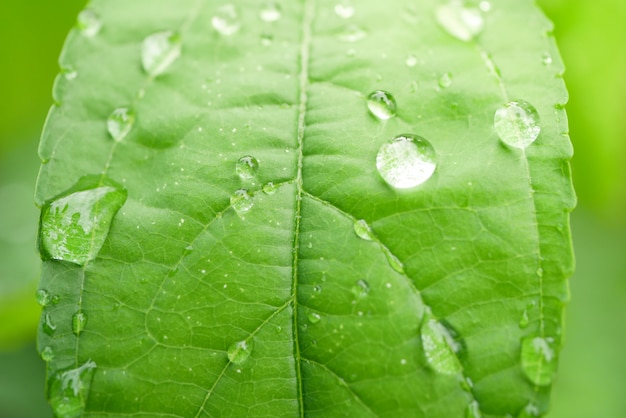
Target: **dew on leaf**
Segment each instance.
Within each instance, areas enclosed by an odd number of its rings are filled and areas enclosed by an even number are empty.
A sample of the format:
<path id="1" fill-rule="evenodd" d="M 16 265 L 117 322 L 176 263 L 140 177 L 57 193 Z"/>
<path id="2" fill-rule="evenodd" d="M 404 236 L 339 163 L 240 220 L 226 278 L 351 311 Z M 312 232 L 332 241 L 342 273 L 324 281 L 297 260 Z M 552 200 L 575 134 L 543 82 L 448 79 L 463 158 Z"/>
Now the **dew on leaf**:
<path id="1" fill-rule="evenodd" d="M 457 356 L 461 348 L 461 344 L 455 340 L 451 331 L 429 314 L 427 314 L 422 325 L 421 332 L 421 337 L 424 353 L 429 367 L 435 371 L 444 374 L 456 374 L 461 372 L 462 368 Z"/>
<path id="2" fill-rule="evenodd" d="M 259 162 L 255 157 L 247 155 L 239 159 L 236 164 L 236 172 L 238 176 L 242 179 L 249 179 L 254 178 L 259 168 Z"/>
<path id="3" fill-rule="evenodd" d="M 452 83 L 452 74 L 448 72 L 441 75 L 441 76 L 438 81 L 438 84 L 440 88 L 444 89 L 450 87 Z"/>
<path id="4" fill-rule="evenodd" d="M 557 361 L 556 360 L 556 352 L 553 339 L 539 336 L 529 336 L 522 339 L 521 356 L 521 361 L 522 369 L 529 380 L 534 384 L 538 386 L 546 386 L 551 384 L 556 370 Z"/>
<path id="5" fill-rule="evenodd" d="M 397 272 L 401 274 L 404 274 L 404 266 L 403 264 L 390 250 L 385 247 L 383 247 L 383 251 L 388 262 L 391 267 Z M 387 287 L 391 287 L 392 286 L 388 283 Z"/>
<path id="6" fill-rule="evenodd" d="M 240 28 L 240 19 L 238 11 L 234 4 L 226 4 L 217 8 L 216 12 L 211 21 L 212 25 L 216 31 L 222 35 L 229 36 L 235 34 Z"/>
<path id="7" fill-rule="evenodd" d="M 367 99 L 367 106 L 371 113 L 379 119 L 386 120 L 395 116 L 397 107 L 395 99 L 389 92 L 378 90 L 370 94 Z"/>
<path id="8" fill-rule="evenodd" d="M 321 319 L 321 315 L 317 313 L 313 312 L 308 315 L 308 319 L 311 324 L 317 324 Z"/>
<path id="9" fill-rule="evenodd" d="M 64 66 L 61 70 L 61 75 L 62 73 L 66 80 L 71 81 L 77 78 L 78 77 L 78 73 L 76 69 L 72 66 Z"/>
<path id="10" fill-rule="evenodd" d="M 484 27 L 484 20 L 480 9 L 466 6 L 459 0 L 453 0 L 446 4 L 438 7 L 436 11 L 436 17 L 438 22 L 443 28 L 447 32 L 459 40 L 467 42 L 471 40 L 476 36 L 481 33 Z"/>
<path id="11" fill-rule="evenodd" d="M 52 299 L 50 294 L 47 290 L 43 289 L 39 289 L 36 293 L 36 299 L 38 304 L 43 307 L 47 306 L 51 302 L 51 298 Z"/>
<path id="12" fill-rule="evenodd" d="M 339 34 L 339 40 L 345 42 L 350 42 L 350 43 L 359 41 L 366 37 L 367 33 L 363 29 L 358 26 L 352 24 L 345 27 Z"/>
<path id="13" fill-rule="evenodd" d="M 141 55 L 142 65 L 146 73 L 153 77 L 165 72 L 172 63 L 180 56 L 182 45 L 181 37 L 177 32 L 171 31 L 161 31 L 153 34 L 144 39 L 142 46 Z"/>
<path id="14" fill-rule="evenodd" d="M 359 238 L 369 241 L 373 240 L 374 236 L 370 226 L 369 226 L 365 220 L 361 219 L 355 221 L 353 226 L 356 234 Z"/>
<path id="15" fill-rule="evenodd" d="M 280 5 L 276 3 L 267 3 L 262 6 L 260 13 L 260 17 L 262 21 L 269 22 L 273 22 L 277 21 L 282 17 L 282 13 Z"/>
<path id="16" fill-rule="evenodd" d="M 416 66 L 418 61 L 416 56 L 412 54 L 408 55 L 405 61 L 405 62 L 408 67 L 414 67 Z"/>
<path id="17" fill-rule="evenodd" d="M 240 364 L 247 360 L 250 355 L 252 351 L 252 341 L 249 342 L 244 340 L 232 344 L 228 349 L 227 354 L 229 361 L 235 364 Z"/>
<path id="18" fill-rule="evenodd" d="M 72 332 L 77 336 L 79 336 L 82 332 L 87 322 L 87 316 L 84 312 L 80 311 L 77 311 L 72 317 Z"/>
<path id="19" fill-rule="evenodd" d="M 529 316 L 528 309 L 524 309 L 520 318 L 519 325 L 519 326 L 521 329 L 525 329 L 529 324 Z"/>
<path id="20" fill-rule="evenodd" d="M 49 362 L 53 360 L 54 358 L 54 353 L 52 347 L 48 346 L 47 346 L 41 351 L 40 355 L 43 361 L 44 360 L 45 362 Z"/>
<path id="21" fill-rule="evenodd" d="M 470 402 L 468 405 L 466 409 L 465 418 L 480 418 L 483 416 L 482 415 L 480 411 L 480 406 L 478 402 L 474 400 L 474 401 Z"/>
<path id="22" fill-rule="evenodd" d="M 508 103 L 496 110 L 494 117 L 494 127 L 497 134 L 503 142 L 512 147 L 523 149 L 527 147 L 535 141 L 541 130 L 539 115 L 536 109 L 528 102 L 521 100 L 516 100 Z"/>
<path id="23" fill-rule="evenodd" d="M 45 333 L 50 336 L 53 335 L 56 329 L 56 325 L 53 322 L 49 314 L 47 313 L 43 316 L 42 323 L 42 328 Z"/>
<path id="24" fill-rule="evenodd" d="M 436 168 L 436 161 L 434 148 L 426 139 L 412 134 L 401 135 L 382 145 L 377 155 L 376 162 L 376 166 L 382 178 L 391 186 L 397 189 L 404 189 L 416 187 L 429 179 L 433 174 Z"/>
<path id="25" fill-rule="evenodd" d="M 125 202 L 127 195 L 125 190 L 100 176 L 88 176 L 83 178 L 68 191 L 44 205 L 42 209 L 40 225 L 40 251 L 44 259 L 50 259 L 68 261 L 79 265 L 83 265 L 97 256 L 108 235 L 111 223 L 115 215 Z"/>
<path id="26" fill-rule="evenodd" d="M 77 19 L 77 26 L 80 32 L 84 35 L 88 37 L 92 37 L 98 34 L 102 27 L 102 23 L 100 18 L 96 12 L 89 9 L 85 9 L 80 12 Z"/>
<path id="27" fill-rule="evenodd" d="M 123 140 L 133 127 L 135 120 L 135 115 L 133 111 L 127 108 L 123 107 L 115 109 L 107 119 L 107 129 L 112 138 L 117 142 Z"/>
<path id="28" fill-rule="evenodd" d="M 273 183 L 273 182 L 269 182 L 262 186 L 262 190 L 265 194 L 270 195 L 271 195 L 275 194 L 278 189 L 279 186 Z"/>
<path id="29" fill-rule="evenodd" d="M 546 52 L 542 55 L 542 61 L 544 65 L 548 66 L 552 64 L 553 63 L 553 59 L 550 53 Z"/>
<path id="30" fill-rule="evenodd" d="M 61 370 L 50 377 L 48 384 L 49 389 L 48 398 L 55 417 L 62 418 L 74 418 L 82 416 L 90 391 L 91 382 L 96 368 L 96 363 L 89 359 L 87 362 L 76 368 Z"/>
<path id="31" fill-rule="evenodd" d="M 355 9 L 351 3 L 351 2 L 345 0 L 338 3 L 336 4 L 334 8 L 336 15 L 344 19 L 348 19 L 354 16 L 355 12 Z"/>
<path id="32" fill-rule="evenodd" d="M 242 214 L 248 212 L 252 207 L 254 203 L 251 196 L 248 191 L 249 190 L 243 189 L 239 189 L 234 192 L 230 199 L 230 202 L 233 208 L 237 213 Z"/>
<path id="33" fill-rule="evenodd" d="M 356 281 L 354 286 L 352 288 L 352 293 L 357 297 L 364 297 L 368 295 L 370 291 L 370 287 L 367 281 L 366 281 L 362 279 Z"/>
<path id="34" fill-rule="evenodd" d="M 521 410 L 517 416 L 517 418 L 537 418 L 541 416 L 542 415 L 539 409 L 536 405 L 531 402 L 532 403 L 529 403 Z"/>

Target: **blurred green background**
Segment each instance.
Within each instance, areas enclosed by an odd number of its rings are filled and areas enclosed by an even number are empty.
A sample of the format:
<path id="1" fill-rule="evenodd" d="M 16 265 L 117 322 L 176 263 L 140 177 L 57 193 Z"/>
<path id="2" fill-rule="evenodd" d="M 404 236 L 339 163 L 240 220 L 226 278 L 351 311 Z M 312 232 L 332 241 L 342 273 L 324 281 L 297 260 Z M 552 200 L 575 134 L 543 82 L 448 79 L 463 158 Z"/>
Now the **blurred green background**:
<path id="1" fill-rule="evenodd" d="M 560 372 L 554 389 L 552 409 L 548 418 L 626 418 L 626 356 L 623 351 L 626 341 L 626 167 L 626 2 L 622 0 L 538 0 L 546 13 L 555 23 L 555 32 L 567 70 L 565 77 L 571 97 L 568 107 L 571 136 L 576 152 L 572 163 L 579 204 L 571 218 L 577 259 L 577 272 L 571 281 L 572 299 L 567 311 L 567 340 L 561 356 Z M 0 37 L 3 41 L 0 70 L 0 290 L 0 418 L 51 417 L 44 396 L 44 365 L 35 352 L 34 340 L 39 313 L 34 297 L 39 270 L 38 258 L 35 252 L 35 240 L 38 211 L 31 202 L 39 163 L 36 151 L 39 134 L 51 102 L 51 86 L 58 70 L 57 59 L 65 37 L 86 0 L 67 0 L 60 2 L 35 0 L 27 2 L 0 1 Z"/>

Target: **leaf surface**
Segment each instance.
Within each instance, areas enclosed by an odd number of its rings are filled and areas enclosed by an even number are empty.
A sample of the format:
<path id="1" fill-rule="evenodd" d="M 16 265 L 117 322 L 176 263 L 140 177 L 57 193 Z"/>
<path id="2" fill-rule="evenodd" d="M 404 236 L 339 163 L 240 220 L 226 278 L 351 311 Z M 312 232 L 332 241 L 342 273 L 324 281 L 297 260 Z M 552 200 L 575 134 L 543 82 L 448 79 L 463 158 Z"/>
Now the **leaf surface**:
<path id="1" fill-rule="evenodd" d="M 250 1 L 227 3 L 192 0 L 161 2 L 94 1 L 67 39 L 54 92 L 55 100 L 41 142 L 42 167 L 36 197 L 43 208 L 40 245 L 45 258 L 41 288 L 51 295 L 42 317 L 38 346 L 49 367 L 48 396 L 58 416 L 240 416 L 375 417 L 537 416 L 545 412 L 560 345 L 562 309 L 572 268 L 568 215 L 574 203 L 568 164 L 571 152 L 563 106 L 567 98 L 549 22 L 531 1 L 496 1 L 456 13 L 461 5 L 431 1 L 354 4 L 315 0 L 265 5 Z M 434 149 L 435 173 L 420 185 L 403 189 L 391 187 L 376 169 L 380 147 L 401 135 L 427 141 Z M 493 114 L 514 98 L 533 104 L 541 120 L 539 137 L 525 149 L 512 148 L 497 137 Z M 397 113 L 384 121 L 368 110 L 368 95 L 379 90 L 394 95 Z"/>

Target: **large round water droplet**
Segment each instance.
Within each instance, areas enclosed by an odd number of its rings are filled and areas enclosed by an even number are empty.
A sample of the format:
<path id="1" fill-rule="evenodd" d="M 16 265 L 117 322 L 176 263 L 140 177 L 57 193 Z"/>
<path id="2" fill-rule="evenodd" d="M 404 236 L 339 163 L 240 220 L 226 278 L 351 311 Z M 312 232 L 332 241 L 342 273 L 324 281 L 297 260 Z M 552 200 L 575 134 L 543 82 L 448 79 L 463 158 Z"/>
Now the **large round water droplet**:
<path id="1" fill-rule="evenodd" d="M 132 129 L 135 119 L 135 115 L 133 111 L 127 108 L 118 108 L 111 113 L 107 120 L 107 129 L 112 138 L 117 142 L 122 141 Z"/>
<path id="2" fill-rule="evenodd" d="M 398 189 L 405 189 L 415 187 L 423 183 L 431 177 L 436 169 L 436 157 L 434 149 L 430 143 L 425 139 L 416 135 L 406 134 L 397 137 L 382 146 L 377 154 L 376 165 L 378 171 L 384 180 L 391 186 Z"/>
<path id="3" fill-rule="evenodd" d="M 421 339 L 424 352 L 428 365 L 435 371 L 445 374 L 456 374 L 462 372 L 462 367 L 458 359 L 457 354 L 461 348 L 461 344 L 455 340 L 451 331 L 429 314 L 424 319 L 421 331 Z"/>
<path id="4" fill-rule="evenodd" d="M 80 265 L 94 259 L 100 250 L 109 232 L 110 225 L 115 215 L 125 202 L 127 195 L 125 190 L 100 176 L 89 176 L 83 178 L 74 186 L 66 192 L 44 205 L 42 209 L 40 225 L 40 252 L 45 259 L 51 259 L 67 261 Z"/>
<path id="5" fill-rule="evenodd" d="M 373 233 L 370 227 L 365 220 L 361 219 L 354 222 L 354 230 L 358 237 L 365 240 L 370 241 L 374 239 Z"/>
<path id="6" fill-rule="evenodd" d="M 396 115 L 396 108 L 397 108 L 395 99 L 390 93 L 380 90 L 378 90 L 370 94 L 367 99 L 367 104 L 368 108 L 373 115 L 382 120 L 386 120 Z"/>
<path id="7" fill-rule="evenodd" d="M 522 370 L 531 382 L 538 386 L 546 386 L 551 384 L 556 370 L 557 361 L 556 360 L 556 353 L 554 345 L 554 340 L 550 338 L 535 336 L 530 336 L 522 339 L 521 358 Z"/>
<path id="8" fill-rule="evenodd" d="M 472 7 L 467 7 L 459 0 L 454 0 L 449 3 L 438 7 L 436 13 L 436 18 L 439 23 L 449 34 L 462 41 L 466 42 L 471 40 L 480 33 L 481 33 L 484 27 L 484 20 L 480 9 Z"/>
<path id="9" fill-rule="evenodd" d="M 101 29 L 102 25 L 100 18 L 97 13 L 89 9 L 85 9 L 79 13 L 77 20 L 77 26 L 80 32 L 84 35 L 88 37 L 92 37 L 96 35 Z"/>
<path id="10" fill-rule="evenodd" d="M 258 160 L 254 157 L 249 155 L 240 158 L 237 162 L 236 167 L 236 172 L 240 178 L 245 179 L 249 179 L 254 178 L 259 168 L 259 164 Z"/>
<path id="11" fill-rule="evenodd" d="M 334 10 L 337 16 L 338 16 L 344 19 L 348 19 L 354 16 L 355 12 L 355 8 L 353 6 L 349 1 L 345 0 L 335 5 Z"/>
<path id="12" fill-rule="evenodd" d="M 244 340 L 232 344 L 228 349 L 227 354 L 229 361 L 235 364 L 239 364 L 245 361 L 250 355 L 252 351 L 252 340 L 249 342 Z"/>
<path id="13" fill-rule="evenodd" d="M 233 208 L 237 213 L 242 214 L 247 212 L 251 209 L 254 204 L 252 198 L 249 193 L 247 189 L 239 189 L 234 192 L 230 199 L 230 202 Z"/>
<path id="14" fill-rule="evenodd" d="M 49 392 L 49 401 L 54 413 L 54 417 L 67 418 L 73 418 L 82 416 L 90 391 L 90 387 L 96 367 L 96 363 L 91 360 L 89 360 L 79 367 L 75 368 L 62 370 L 52 375 L 48 382 Z"/>
<path id="15" fill-rule="evenodd" d="M 142 64 L 145 71 L 151 76 L 156 76 L 166 71 L 171 64 L 180 56 L 182 43 L 180 36 L 177 32 L 169 31 L 164 31 L 150 35 L 143 41 L 141 53 Z"/>
<path id="16" fill-rule="evenodd" d="M 541 130 L 539 115 L 536 109 L 529 103 L 523 100 L 516 100 L 508 103 L 498 109 L 495 114 L 494 119 L 494 127 L 496 132 L 503 142 L 510 146 L 523 149 L 535 141 Z"/>
<path id="17" fill-rule="evenodd" d="M 87 316 L 84 312 L 80 311 L 77 311 L 72 317 L 72 330 L 75 335 L 78 336 L 81 334 L 87 322 Z"/>
<path id="18" fill-rule="evenodd" d="M 388 262 L 391 267 L 397 272 L 401 274 L 404 274 L 404 266 L 402 262 L 388 249 L 385 247 L 383 247 L 383 251 Z"/>
<path id="19" fill-rule="evenodd" d="M 260 17 L 263 21 L 268 22 L 273 22 L 277 21 L 282 17 L 282 13 L 280 5 L 273 3 L 266 3 L 261 9 L 260 13 Z"/>
<path id="20" fill-rule="evenodd" d="M 216 31 L 222 35 L 229 36 L 237 32 L 240 28 L 240 21 L 239 14 L 236 7 L 232 4 L 226 4 L 219 7 L 216 12 L 211 21 L 212 25 Z"/>
<path id="21" fill-rule="evenodd" d="M 405 62 L 408 67 L 414 67 L 417 65 L 418 61 L 416 56 L 412 54 L 408 55 L 405 61 Z"/>
<path id="22" fill-rule="evenodd" d="M 43 307 L 48 306 L 52 299 L 50 294 L 47 290 L 43 289 L 39 289 L 36 293 L 36 299 L 38 304 Z"/>

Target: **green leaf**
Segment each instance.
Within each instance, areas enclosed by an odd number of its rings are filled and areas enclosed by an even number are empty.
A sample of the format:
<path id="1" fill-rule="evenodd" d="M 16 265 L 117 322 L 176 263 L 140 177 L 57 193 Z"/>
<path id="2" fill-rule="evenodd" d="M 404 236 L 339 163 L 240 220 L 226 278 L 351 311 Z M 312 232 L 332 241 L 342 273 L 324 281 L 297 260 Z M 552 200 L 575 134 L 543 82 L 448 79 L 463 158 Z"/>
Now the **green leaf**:
<path id="1" fill-rule="evenodd" d="M 546 411 L 561 341 L 561 317 L 572 267 L 568 213 L 574 205 L 568 162 L 571 152 L 564 109 L 566 98 L 561 66 L 548 22 L 531 1 L 470 4 L 402 1 L 355 3 L 309 0 L 262 5 L 255 2 L 217 3 L 194 0 L 163 2 L 94 1 L 67 39 L 60 66 L 73 70 L 57 77 L 54 105 L 43 133 L 37 201 L 44 207 L 41 236 L 48 234 L 45 208 L 57 207 L 59 197 L 75 196 L 77 179 L 96 175 L 88 190 L 113 189 L 118 199 L 73 200 L 69 216 L 52 217 L 69 231 L 62 244 L 73 250 L 53 252 L 56 241 L 49 240 L 40 288 L 51 294 L 40 323 L 39 348 L 48 363 L 48 395 L 58 417 L 140 414 L 147 416 L 415 416 L 442 417 L 539 416 Z M 80 223 L 100 225 L 89 235 Z"/>

